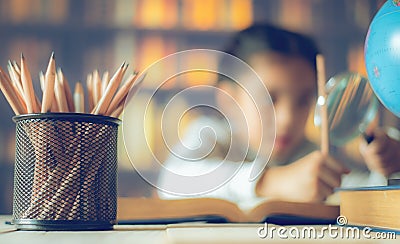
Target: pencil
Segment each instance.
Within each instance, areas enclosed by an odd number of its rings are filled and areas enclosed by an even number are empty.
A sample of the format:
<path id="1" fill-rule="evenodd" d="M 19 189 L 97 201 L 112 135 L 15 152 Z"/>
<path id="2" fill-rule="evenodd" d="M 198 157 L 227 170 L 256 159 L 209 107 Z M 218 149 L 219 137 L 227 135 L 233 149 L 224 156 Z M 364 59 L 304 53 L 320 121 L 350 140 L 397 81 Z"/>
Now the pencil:
<path id="1" fill-rule="evenodd" d="M 22 87 L 21 81 L 20 80 L 20 76 L 14 72 L 11 62 L 9 61 L 7 68 L 9 72 L 11 81 L 8 82 L 12 84 L 12 87 L 18 99 L 23 106 L 25 111 L 26 111 L 26 106 L 25 101 L 23 96 L 24 94 Z M 6 74 L 4 72 L 5 77 L 8 78 Z"/>
<path id="2" fill-rule="evenodd" d="M 44 94 L 45 86 L 45 79 L 44 75 L 42 71 L 40 71 L 39 74 L 39 79 L 42 92 L 42 94 Z M 53 93 L 53 97 L 52 101 L 54 102 L 51 103 L 51 107 L 50 111 L 53 112 L 57 112 L 59 111 L 57 103 L 55 97 L 54 90 Z M 43 98 L 42 99 L 43 101 Z"/>
<path id="3" fill-rule="evenodd" d="M 31 77 L 28 66 L 24 57 L 22 53 L 21 55 L 21 79 L 24 92 L 24 97 L 26 101 L 27 108 L 27 112 L 30 113 L 34 113 L 39 111 L 40 110 L 36 107 L 37 105 Z"/>
<path id="4" fill-rule="evenodd" d="M 20 115 L 21 114 L 26 113 L 23 106 L 18 99 L 16 94 L 15 93 L 10 81 L 2 68 L 0 66 L 0 88 L 11 107 L 13 111 L 16 115 Z"/>
<path id="5" fill-rule="evenodd" d="M 74 104 L 73 97 L 70 86 L 68 81 L 64 75 L 61 69 L 62 68 L 58 68 L 57 73 L 61 82 L 62 86 L 63 86 L 66 99 L 68 107 L 68 111 L 70 112 L 74 112 L 75 110 Z"/>
<path id="6" fill-rule="evenodd" d="M 109 72 L 107 71 L 103 73 L 102 80 L 102 94 L 104 94 L 109 83 Z"/>
<path id="7" fill-rule="evenodd" d="M 137 77 L 137 74 L 131 74 L 126 81 L 117 92 L 111 102 L 107 110 L 106 114 L 111 114 L 118 106 L 121 102 L 123 100 L 124 100 L 128 93 L 130 89 L 133 85 Z"/>
<path id="8" fill-rule="evenodd" d="M 52 54 L 49 61 L 45 76 L 41 79 L 43 79 L 43 94 L 41 112 L 44 113 L 51 111 L 52 104 L 54 100 L 53 101 L 54 96 L 55 82 L 56 77 L 55 70 L 55 60 L 54 53 L 52 53 Z"/>
<path id="9" fill-rule="evenodd" d="M 92 111 L 94 107 L 93 90 L 93 83 L 92 74 L 88 74 L 87 76 L 86 83 L 88 94 L 88 110 L 91 111 Z"/>
<path id="10" fill-rule="evenodd" d="M 20 75 L 18 74 L 13 66 L 12 62 L 9 59 L 7 67 L 10 75 L 10 77 L 13 82 L 17 87 L 21 95 L 23 95 L 24 94 L 21 81 Z"/>
<path id="11" fill-rule="evenodd" d="M 45 85 L 45 80 L 44 75 L 42 71 L 40 71 L 39 74 L 39 81 L 42 92 L 44 94 L 45 87 L 44 83 Z"/>
<path id="12" fill-rule="evenodd" d="M 95 109 L 94 114 L 98 114 L 103 115 L 106 113 L 110 103 L 112 99 L 120 84 L 125 71 L 127 66 L 124 62 L 121 66 L 116 72 L 111 79 L 104 94 L 97 105 Z"/>
<path id="13" fill-rule="evenodd" d="M 41 104 L 41 103 L 38 98 L 35 94 L 33 87 L 31 76 L 29 69 L 25 60 L 25 59 L 21 53 L 21 69 L 15 61 L 13 62 L 13 66 L 12 66 L 16 72 L 15 71 L 15 76 L 18 80 L 15 82 L 22 84 L 22 89 L 24 90 L 24 85 L 22 80 L 25 76 L 29 83 L 28 90 L 31 94 L 31 96 L 32 100 L 30 100 L 35 113 L 40 112 Z M 22 96 L 26 102 L 25 103 L 25 104 L 29 104 L 28 103 L 29 98 L 25 97 L 26 96 L 25 91 L 23 91 Z M 24 69 L 23 67 L 24 64 Z"/>
<path id="14" fill-rule="evenodd" d="M 84 113 L 84 96 L 83 87 L 81 83 L 82 82 L 77 82 L 75 86 L 74 97 L 74 102 L 75 112 L 80 113 Z"/>
<path id="15" fill-rule="evenodd" d="M 37 96 L 35 94 L 34 98 L 36 103 L 36 110 L 34 111 L 40 112 L 41 108 L 41 103 Z"/>
<path id="16" fill-rule="evenodd" d="M 94 104 L 97 104 L 99 102 L 102 95 L 102 93 L 101 86 L 102 86 L 98 70 L 94 70 L 93 73 L 92 78 L 93 84 L 93 96 Z"/>
<path id="17" fill-rule="evenodd" d="M 21 69 L 16 61 L 14 60 L 12 63 L 15 71 L 16 71 L 19 76 L 21 75 Z"/>
<path id="18" fill-rule="evenodd" d="M 13 90 L 14 90 L 14 92 L 17 97 L 17 98 L 22 106 L 23 106 L 23 113 L 27 113 L 25 112 L 27 111 L 25 101 L 23 97 L 22 93 L 20 93 L 18 89 L 15 84 L 16 83 L 10 82 L 11 85 Z"/>
<path id="19" fill-rule="evenodd" d="M 113 111 L 112 112 L 109 116 L 116 118 L 119 118 L 123 111 L 124 105 L 124 103 L 122 103 Z"/>
<path id="20" fill-rule="evenodd" d="M 122 112 L 125 105 L 125 104 L 129 102 L 129 99 L 131 99 L 136 92 L 138 91 L 140 86 L 147 74 L 146 73 L 142 75 L 138 76 L 136 72 L 136 76 L 134 81 L 132 85 L 128 91 L 124 96 L 115 109 L 111 111 L 111 110 L 107 112 L 107 115 L 109 115 L 112 117 L 119 117 Z"/>
<path id="21" fill-rule="evenodd" d="M 325 64 L 324 57 L 320 54 L 319 53 L 316 57 L 317 72 L 318 88 L 318 99 L 324 100 L 318 105 L 320 105 L 321 127 L 321 152 L 326 155 L 329 155 L 329 130 L 328 115 L 327 100 L 327 96 L 325 88 L 326 79 L 325 68 Z"/>
<path id="22" fill-rule="evenodd" d="M 68 112 L 68 107 L 64 91 L 64 88 L 61 83 L 58 76 L 56 74 L 55 79 L 55 94 L 56 100 L 58 104 L 59 110 L 59 112 Z"/>

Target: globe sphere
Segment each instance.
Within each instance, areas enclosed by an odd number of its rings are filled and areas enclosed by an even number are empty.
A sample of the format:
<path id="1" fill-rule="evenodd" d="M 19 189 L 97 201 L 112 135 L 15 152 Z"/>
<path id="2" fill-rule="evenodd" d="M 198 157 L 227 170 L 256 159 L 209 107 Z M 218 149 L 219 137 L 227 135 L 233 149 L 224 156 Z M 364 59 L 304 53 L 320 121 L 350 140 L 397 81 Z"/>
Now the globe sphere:
<path id="1" fill-rule="evenodd" d="M 372 88 L 378 98 L 386 108 L 400 118 L 400 0 L 388 0 L 377 13 L 370 24 L 365 43 L 364 51 L 367 71 L 369 80 Z"/>

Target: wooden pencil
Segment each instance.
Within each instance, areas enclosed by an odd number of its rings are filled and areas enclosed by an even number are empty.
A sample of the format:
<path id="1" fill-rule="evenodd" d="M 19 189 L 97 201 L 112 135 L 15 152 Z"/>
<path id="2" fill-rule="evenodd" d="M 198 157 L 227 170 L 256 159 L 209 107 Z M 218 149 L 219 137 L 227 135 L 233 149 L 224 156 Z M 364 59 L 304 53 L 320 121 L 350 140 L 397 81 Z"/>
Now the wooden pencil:
<path id="1" fill-rule="evenodd" d="M 39 74 L 39 79 L 42 92 L 44 95 L 45 83 L 45 79 L 44 75 L 42 71 L 40 71 Z M 52 101 L 54 102 L 51 103 L 51 107 L 50 111 L 53 112 L 57 112 L 59 111 L 57 103 L 55 97 L 54 90 L 53 93 L 53 97 Z"/>
<path id="2" fill-rule="evenodd" d="M 57 101 L 54 101 L 55 79 L 56 79 L 55 68 L 56 67 L 54 53 L 52 53 L 52 54 L 49 61 L 45 76 L 42 78 L 44 78 L 43 85 L 43 94 L 41 112 L 44 113 L 51 111 L 52 105 L 52 103 Z"/>
<path id="3" fill-rule="evenodd" d="M 84 113 L 84 94 L 83 87 L 81 83 L 82 82 L 77 82 L 75 86 L 74 97 L 74 102 L 75 112 L 80 113 Z"/>
<path id="4" fill-rule="evenodd" d="M 42 71 L 40 71 L 39 74 L 39 81 L 42 92 L 43 95 L 44 93 L 45 87 L 44 83 L 45 85 L 45 80 L 44 75 Z"/>
<path id="5" fill-rule="evenodd" d="M 40 112 L 41 108 L 41 102 L 36 95 L 34 89 L 32 89 L 33 92 L 33 99 L 35 100 L 36 104 L 34 104 L 35 110 L 35 112 Z M 14 64 L 14 69 L 16 70 L 20 69 L 19 70 L 22 68 L 19 68 L 17 63 L 15 61 Z M 20 82 L 22 85 L 21 75 L 20 76 Z M 28 68 L 27 70 L 29 74 L 30 77 L 30 72 Z M 33 82 L 32 84 L 32 88 L 33 88 Z M 25 63 L 27 64 L 26 61 Z M 19 73 L 21 74 L 23 73 Z"/>
<path id="6" fill-rule="evenodd" d="M 129 66 L 125 61 L 124 63 L 126 64 L 122 66 L 122 69 L 124 75 L 127 70 Z"/>
<path id="7" fill-rule="evenodd" d="M 86 84 L 88 95 L 88 111 L 92 111 L 94 107 L 93 90 L 93 83 L 92 74 L 89 74 L 87 75 Z"/>
<path id="8" fill-rule="evenodd" d="M 114 110 L 113 110 L 111 114 L 108 115 L 115 118 L 119 118 L 123 111 L 124 107 L 124 103 L 122 102 L 121 102 L 118 107 Z"/>
<path id="9" fill-rule="evenodd" d="M 61 68 L 58 68 L 57 72 L 57 76 L 58 75 L 62 85 L 63 86 L 66 99 L 68 107 L 68 111 L 70 112 L 74 112 L 75 110 L 73 98 L 72 92 L 68 81 L 62 71 Z"/>
<path id="10" fill-rule="evenodd" d="M 328 117 L 327 98 L 326 89 L 325 87 L 326 83 L 325 64 L 324 57 L 320 54 L 318 54 L 316 58 L 317 71 L 318 89 L 318 99 L 324 100 L 318 105 L 320 105 L 321 127 L 321 152 L 326 155 L 329 155 L 329 126 Z"/>
<path id="11" fill-rule="evenodd" d="M 21 71 L 16 61 L 11 62 L 11 60 L 9 60 L 8 63 L 9 72 L 11 79 L 16 87 L 17 87 L 18 93 L 18 97 L 23 99 L 24 100 L 20 102 L 24 105 L 25 109 L 27 108 L 25 95 L 24 92 L 21 77 Z M 35 107 L 39 108 L 40 103 L 37 97 L 35 95 L 36 104 L 37 106 Z"/>
<path id="12" fill-rule="evenodd" d="M 106 114 L 110 114 L 115 110 L 122 100 L 124 100 L 130 89 L 133 85 L 137 77 L 137 74 L 131 74 L 126 81 L 116 93 L 109 106 L 107 110 Z"/>
<path id="13" fill-rule="evenodd" d="M 10 75 L 10 77 L 13 82 L 17 87 L 19 91 L 19 92 L 22 96 L 22 98 L 24 93 L 23 90 L 20 75 L 18 74 L 13 66 L 12 62 L 9 59 L 7 67 Z"/>
<path id="14" fill-rule="evenodd" d="M 18 99 L 23 106 L 25 111 L 26 111 L 26 105 L 24 97 L 24 93 L 22 87 L 22 86 L 19 75 L 15 73 L 12 66 L 10 66 L 11 62 L 9 60 L 9 64 L 7 66 L 9 73 L 11 81 L 11 82 L 14 92 L 16 95 Z M 6 78 L 8 77 L 6 76 L 8 75 L 4 74 Z"/>
<path id="15" fill-rule="evenodd" d="M 24 92 L 24 98 L 26 99 L 27 111 L 29 113 L 35 113 L 39 111 L 37 107 L 37 102 L 36 100 L 34 91 L 31 77 L 28 66 L 24 57 L 22 53 L 21 56 L 21 79 Z"/>
<path id="16" fill-rule="evenodd" d="M 12 85 L 12 90 L 13 88 L 15 95 L 16 93 L 17 98 L 22 106 L 23 106 L 23 111 L 25 114 L 27 110 L 24 98 L 23 97 L 22 93 L 20 93 L 18 89 L 15 84 L 16 83 L 11 82 L 10 84 Z"/>
<path id="17" fill-rule="evenodd" d="M 102 86 L 99 73 L 98 70 L 94 70 L 92 75 L 93 83 L 93 96 L 94 104 L 97 104 L 99 102 L 102 95 L 102 93 L 101 86 Z"/>
<path id="18" fill-rule="evenodd" d="M 125 71 L 127 66 L 124 62 L 121 66 L 116 72 L 111 79 L 109 83 L 105 92 L 97 105 L 95 109 L 94 114 L 98 114 L 103 115 L 107 112 L 108 107 L 111 101 L 121 82 Z"/>
<path id="19" fill-rule="evenodd" d="M 32 96 L 32 105 L 34 109 L 34 113 L 39 112 L 40 112 L 41 107 L 41 103 L 37 96 L 36 95 L 34 90 L 30 72 L 26 62 L 25 59 L 21 53 L 21 67 L 19 67 L 17 63 L 14 61 L 13 65 L 14 69 L 16 72 L 16 78 L 19 78 L 19 83 L 21 83 L 24 90 L 23 83 L 22 85 L 23 81 L 22 82 L 23 75 L 26 76 L 27 80 L 30 80 L 30 84 L 28 87 L 30 92 Z M 23 94 L 25 101 L 29 100 Z M 24 62 L 24 69 L 22 66 Z M 29 102 L 24 102 L 26 104 Z M 25 90 L 24 93 L 25 95 Z"/>
<path id="20" fill-rule="evenodd" d="M 20 77 L 21 74 L 21 69 L 17 62 L 14 60 L 12 63 L 15 71 L 17 72 Z"/>
<path id="21" fill-rule="evenodd" d="M 41 102 L 37 96 L 35 94 L 34 98 L 36 103 L 36 109 L 37 107 L 36 111 L 39 112 L 40 112 L 41 108 Z"/>
<path id="22" fill-rule="evenodd" d="M 65 95 L 64 89 L 60 81 L 58 76 L 56 74 L 55 79 L 55 94 L 56 100 L 58 104 L 59 110 L 59 112 L 69 112 L 67 103 Z"/>
<path id="23" fill-rule="evenodd" d="M 54 112 L 58 112 L 59 110 L 56 100 L 55 95 L 53 90 L 53 97 L 52 101 L 53 101 L 51 104 L 51 110 L 49 111 Z M 40 84 L 42 91 L 42 93 L 44 93 L 45 85 L 44 86 L 45 82 L 44 80 L 45 80 L 43 72 L 41 72 L 43 71 L 39 72 L 39 76 Z"/>
<path id="24" fill-rule="evenodd" d="M 106 90 L 109 83 L 109 72 L 107 71 L 103 73 L 102 80 L 102 94 L 104 94 Z"/>
<path id="25" fill-rule="evenodd" d="M 16 95 L 10 81 L 2 68 L 0 66 L 0 88 L 4 95 L 7 101 L 16 115 L 18 115 L 28 112 L 24 110 L 24 106 L 21 104 Z"/>
<path id="26" fill-rule="evenodd" d="M 140 86 L 147 74 L 146 73 L 142 75 L 137 75 L 137 73 L 134 81 L 132 85 L 126 94 L 124 94 L 123 98 L 116 107 L 115 109 L 108 111 L 106 115 L 110 115 L 109 116 L 118 118 L 121 114 L 124 108 L 125 104 L 129 102 L 129 101 L 138 90 Z M 128 96 L 129 94 L 129 98 Z"/>

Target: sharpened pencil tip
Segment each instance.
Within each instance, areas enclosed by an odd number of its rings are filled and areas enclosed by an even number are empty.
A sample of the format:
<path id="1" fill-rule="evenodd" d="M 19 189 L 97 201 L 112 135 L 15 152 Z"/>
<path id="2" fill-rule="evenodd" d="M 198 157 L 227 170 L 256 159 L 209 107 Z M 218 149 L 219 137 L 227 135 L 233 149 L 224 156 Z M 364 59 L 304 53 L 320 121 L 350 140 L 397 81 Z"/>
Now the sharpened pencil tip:
<path id="1" fill-rule="evenodd" d="M 51 54 L 51 59 L 55 59 L 55 55 L 54 50 Z"/>
<path id="2" fill-rule="evenodd" d="M 21 53 L 21 59 L 25 59 L 23 53 Z"/>

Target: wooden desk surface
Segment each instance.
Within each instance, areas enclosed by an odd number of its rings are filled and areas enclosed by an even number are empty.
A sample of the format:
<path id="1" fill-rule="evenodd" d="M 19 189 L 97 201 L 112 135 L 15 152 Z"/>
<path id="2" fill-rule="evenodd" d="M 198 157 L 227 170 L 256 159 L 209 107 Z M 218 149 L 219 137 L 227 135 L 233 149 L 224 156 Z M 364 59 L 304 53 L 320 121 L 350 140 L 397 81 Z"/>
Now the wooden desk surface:
<path id="1" fill-rule="evenodd" d="M 55 231 L 50 232 L 38 231 L 18 231 L 11 225 L 5 224 L 5 221 L 10 220 L 11 216 L 0 216 L 0 243 L 15 243 L 38 244 L 51 243 L 60 244 L 69 243 L 76 244 L 81 243 L 88 244 L 93 243 L 97 244 L 110 243 L 209 243 L 283 243 L 287 242 L 308 243 L 312 242 L 323 243 L 337 243 L 345 241 L 347 243 L 398 243 L 400 236 L 397 236 L 395 240 L 366 240 L 365 238 L 357 239 L 334 239 L 327 236 L 321 239 L 292 239 L 294 238 L 283 239 L 279 238 L 276 233 L 273 239 L 267 238 L 263 239 L 258 236 L 257 231 L 264 224 L 210 224 L 196 223 L 165 225 L 125 225 L 115 226 L 114 230 L 110 231 L 83 231 L 77 232 Z M 269 225 L 269 228 L 279 228 L 280 226 Z M 319 231 L 323 226 L 313 226 Z M 299 229 L 304 226 L 298 226 Z"/>

